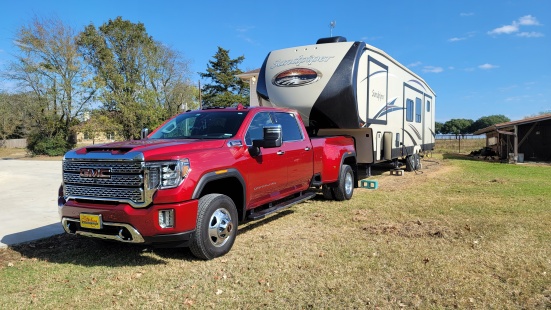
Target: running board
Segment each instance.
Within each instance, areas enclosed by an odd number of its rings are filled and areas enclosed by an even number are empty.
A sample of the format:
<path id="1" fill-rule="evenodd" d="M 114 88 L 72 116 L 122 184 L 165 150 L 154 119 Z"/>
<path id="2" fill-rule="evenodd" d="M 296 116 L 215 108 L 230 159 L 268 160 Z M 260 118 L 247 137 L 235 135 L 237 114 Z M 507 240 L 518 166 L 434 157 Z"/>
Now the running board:
<path id="1" fill-rule="evenodd" d="M 271 207 L 248 215 L 248 220 L 258 220 L 263 218 L 268 215 L 281 210 L 289 207 L 296 204 L 312 198 L 316 196 L 316 192 L 308 192 L 304 194 L 286 201 L 280 203 Z"/>

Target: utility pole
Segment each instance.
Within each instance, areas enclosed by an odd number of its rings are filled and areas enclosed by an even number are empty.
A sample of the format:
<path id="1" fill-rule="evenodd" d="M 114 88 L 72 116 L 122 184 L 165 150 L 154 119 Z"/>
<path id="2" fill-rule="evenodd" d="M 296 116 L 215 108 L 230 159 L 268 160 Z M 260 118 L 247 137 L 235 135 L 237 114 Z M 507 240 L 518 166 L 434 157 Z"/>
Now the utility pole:
<path id="1" fill-rule="evenodd" d="M 202 108 L 202 96 L 201 85 L 200 80 L 198 80 L 199 94 L 199 99 L 200 111 Z"/>

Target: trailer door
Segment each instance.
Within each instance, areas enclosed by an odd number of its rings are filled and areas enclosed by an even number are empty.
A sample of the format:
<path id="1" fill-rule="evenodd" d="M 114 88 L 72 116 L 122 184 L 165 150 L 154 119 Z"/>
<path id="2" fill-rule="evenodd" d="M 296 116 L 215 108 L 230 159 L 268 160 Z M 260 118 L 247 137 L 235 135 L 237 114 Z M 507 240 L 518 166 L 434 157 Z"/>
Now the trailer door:
<path id="1" fill-rule="evenodd" d="M 435 132 L 434 123 L 433 98 L 430 96 L 425 94 L 424 99 L 424 107 L 423 111 L 424 115 L 423 120 L 423 150 L 428 150 L 434 143 L 434 136 Z"/>

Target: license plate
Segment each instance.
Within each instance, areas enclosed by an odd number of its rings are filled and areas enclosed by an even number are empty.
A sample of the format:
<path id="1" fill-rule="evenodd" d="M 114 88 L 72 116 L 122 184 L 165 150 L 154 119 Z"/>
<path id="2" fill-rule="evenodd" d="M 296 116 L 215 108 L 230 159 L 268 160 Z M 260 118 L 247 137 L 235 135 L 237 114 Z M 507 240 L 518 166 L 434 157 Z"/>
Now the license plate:
<path id="1" fill-rule="evenodd" d="M 101 229 L 102 227 L 102 221 L 101 214 L 89 214 L 81 213 L 80 216 L 80 225 L 82 228 L 97 229 Z"/>

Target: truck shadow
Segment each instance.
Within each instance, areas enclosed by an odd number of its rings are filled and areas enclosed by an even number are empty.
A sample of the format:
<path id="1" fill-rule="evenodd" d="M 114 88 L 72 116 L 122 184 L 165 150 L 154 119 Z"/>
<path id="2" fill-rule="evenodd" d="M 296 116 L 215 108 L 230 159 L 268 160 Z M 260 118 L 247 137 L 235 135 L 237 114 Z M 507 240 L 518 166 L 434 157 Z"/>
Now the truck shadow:
<path id="1" fill-rule="evenodd" d="M 66 234 L 61 234 L 44 239 L 32 242 L 10 246 L 10 249 L 21 254 L 24 258 L 54 263 L 65 264 L 71 264 L 85 266 L 107 266 L 112 267 L 135 266 L 157 265 L 168 264 L 162 257 L 156 257 L 150 254 L 155 251 L 149 247 L 129 244 L 108 242 Z M 178 256 L 178 259 L 189 260 L 195 260 L 190 254 L 180 249 L 176 249 L 180 252 L 173 251 L 169 256 Z"/>
<path id="2" fill-rule="evenodd" d="M 9 245 L 9 249 L 18 253 L 27 259 L 63 264 L 71 264 L 89 267 L 97 266 L 120 267 L 155 265 L 168 265 L 167 259 L 175 259 L 185 261 L 197 261 L 188 248 L 155 248 L 150 246 L 129 244 L 92 239 L 63 233 L 39 240 L 15 245 Z M 293 213 L 295 211 L 287 209 L 260 220 L 240 224 L 237 235 L 241 235 Z"/>
<path id="3" fill-rule="evenodd" d="M 265 225 L 277 220 L 295 212 L 291 209 L 285 209 L 267 217 L 259 220 L 247 222 L 240 224 L 237 234 L 237 236 L 242 235 L 240 234 L 245 234 L 254 229 Z"/>

